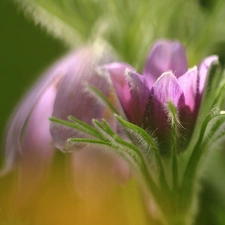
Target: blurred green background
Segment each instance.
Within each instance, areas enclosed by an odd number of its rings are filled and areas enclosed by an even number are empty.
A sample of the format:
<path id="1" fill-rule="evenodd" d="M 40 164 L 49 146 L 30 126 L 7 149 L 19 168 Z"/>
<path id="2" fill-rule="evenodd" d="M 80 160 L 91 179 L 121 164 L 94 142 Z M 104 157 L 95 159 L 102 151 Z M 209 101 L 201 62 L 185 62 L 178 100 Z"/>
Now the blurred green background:
<path id="1" fill-rule="evenodd" d="M 60 42 L 44 32 L 40 26 L 35 26 L 33 22 L 25 18 L 24 14 L 15 3 L 9 0 L 1 0 L 0 3 L 0 80 L 0 103 L 1 101 L 0 113 L 1 117 L 0 122 L 0 167 L 3 163 L 4 132 L 8 120 L 13 110 L 18 102 L 42 72 L 47 67 L 57 58 L 65 52 L 66 48 Z M 12 186 L 11 177 L 7 177 L 0 181 L 0 223 L 6 225 L 11 224 L 29 224 L 27 223 L 20 223 L 18 219 L 14 219 L 11 213 L 7 212 L 10 215 L 8 220 L 4 223 L 1 219 L 6 214 L 6 202 L 11 192 Z"/>
<path id="2" fill-rule="evenodd" d="M 187 48 L 189 60 L 191 66 L 200 62 L 200 60 L 207 55 L 217 53 L 224 59 L 225 53 L 225 29 L 223 25 L 223 20 L 225 16 L 223 12 L 225 5 L 222 0 L 188 0 L 182 8 L 183 1 L 174 0 L 160 1 L 157 5 L 155 1 L 138 1 L 134 1 L 134 6 L 131 5 L 126 11 L 121 8 L 126 1 L 121 1 L 121 5 L 114 9 L 120 1 L 110 1 L 111 5 L 103 1 L 102 5 L 109 7 L 102 10 L 100 6 L 89 0 L 82 1 L 74 1 L 74 8 L 70 8 L 70 13 L 68 16 L 74 24 L 73 28 L 81 33 L 81 39 L 86 40 L 93 37 L 95 31 L 102 30 L 101 26 L 108 26 L 103 35 L 113 46 L 121 59 L 129 62 L 140 69 L 153 39 L 166 37 L 174 39 L 178 39 L 184 43 Z M 3 132 L 10 114 L 20 98 L 24 95 L 40 74 L 53 62 L 68 50 L 65 43 L 50 35 L 40 24 L 35 25 L 31 17 L 27 16 L 16 1 L 8 0 L 0 0 L 0 92 L 0 96 L 2 104 L 0 108 L 0 138 L 3 137 Z M 53 1 L 49 0 L 47 1 L 35 0 L 32 2 L 43 2 L 50 5 L 54 3 L 59 13 L 67 16 L 60 4 L 64 1 L 59 0 Z M 144 28 L 138 24 L 128 23 L 131 17 L 138 21 L 144 19 L 145 23 L 149 22 L 149 26 Z M 146 5 L 148 5 L 151 16 L 147 15 L 142 15 Z M 92 3 L 97 8 L 88 9 L 88 2 Z M 158 17 L 161 19 L 152 23 L 151 19 Z M 160 16 L 158 10 L 162 10 L 164 15 Z M 167 5 L 170 3 L 174 3 L 169 9 Z M 97 16 L 94 10 L 101 12 Z M 74 47 L 78 43 L 74 40 Z M 109 12 L 109 17 L 107 17 L 107 9 Z M 136 9 L 137 15 L 133 14 Z M 138 32 L 135 34 L 135 27 Z M 142 34 L 146 34 L 144 38 Z M 64 39 L 67 39 L 66 34 Z M 112 2 L 116 3 L 114 6 Z"/>
<path id="3" fill-rule="evenodd" d="M 3 133 L 9 117 L 19 100 L 27 91 L 42 72 L 53 62 L 67 51 L 68 49 L 62 42 L 50 35 L 39 25 L 35 25 L 31 19 L 27 19 L 22 10 L 12 0 L 0 0 L 0 87 L 0 100 L 1 104 L 0 111 L 1 118 L 0 123 L 0 143 L 3 147 Z M 225 210 L 225 200 L 224 182 L 220 182 L 223 175 L 225 156 L 223 152 L 214 161 L 211 165 L 214 169 L 209 169 L 210 172 L 206 172 L 206 177 L 211 179 L 210 183 L 206 178 L 205 184 L 205 188 L 202 192 L 202 199 L 204 200 L 202 204 L 202 211 L 199 216 L 199 221 L 204 219 L 204 225 L 225 224 L 225 220 L 223 210 Z M 223 62 L 225 58 L 225 37 L 221 35 L 213 40 L 217 42 L 212 42 L 210 46 L 204 46 L 200 48 L 205 50 L 208 53 L 216 53 L 220 55 Z M 203 13 L 207 15 L 214 6 L 216 2 L 223 2 L 219 0 L 212 1 L 198 0 L 199 4 Z M 189 49 L 189 57 L 195 54 L 202 56 L 200 52 L 194 52 L 193 44 Z M 171 27 L 172 22 L 167 29 L 179 33 L 176 25 Z M 116 40 L 114 44 L 119 50 L 123 43 Z M 211 216 L 216 210 L 219 215 L 217 220 Z M 198 36 L 199 43 L 206 43 L 200 40 L 205 34 Z M 113 36 L 117 32 L 112 32 L 113 34 L 109 39 L 113 41 Z M 141 41 L 140 39 L 130 41 L 134 43 Z M 173 34 L 168 32 L 168 36 L 174 38 Z M 223 18 L 220 18 L 218 22 L 223 22 Z M 130 57 L 136 57 L 134 54 L 130 54 Z M 215 207 L 220 207 L 221 212 Z M 0 157 L 1 164 L 3 157 Z M 207 24 L 201 23 L 199 26 L 203 24 L 206 26 Z M 124 48 L 125 53 L 128 48 Z M 208 30 L 204 27 L 203 31 Z M 176 20 L 176 16 L 172 19 Z M 225 30 L 225 23 L 223 29 Z M 131 58 L 130 61 L 135 60 Z M 223 203 L 217 204 L 221 201 Z M 220 223 L 218 220 L 221 218 Z M 191 38 L 194 39 L 193 35 Z"/>
<path id="4" fill-rule="evenodd" d="M 55 39 L 44 31 L 39 25 L 35 26 L 33 22 L 25 17 L 23 11 L 13 2 L 9 0 L 1 0 L 0 3 L 0 74 L 0 100 L 1 104 L 0 111 L 1 118 L 0 123 L 0 127 L 1 145 L 2 141 L 3 132 L 10 115 L 12 111 L 20 99 L 30 87 L 40 74 L 56 59 L 66 51 L 66 47 L 59 41 Z"/>

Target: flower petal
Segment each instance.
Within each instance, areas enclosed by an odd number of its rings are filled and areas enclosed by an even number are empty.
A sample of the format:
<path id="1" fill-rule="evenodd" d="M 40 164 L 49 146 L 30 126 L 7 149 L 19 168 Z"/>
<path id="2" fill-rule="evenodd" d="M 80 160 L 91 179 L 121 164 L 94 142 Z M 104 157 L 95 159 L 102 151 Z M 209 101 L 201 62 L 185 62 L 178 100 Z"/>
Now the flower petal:
<path id="1" fill-rule="evenodd" d="M 167 114 L 165 110 L 165 104 L 169 101 L 171 101 L 177 108 L 179 104 L 184 104 L 184 98 L 182 90 L 177 79 L 172 72 L 166 72 L 160 76 L 153 86 L 146 106 L 144 119 L 144 123 L 145 129 L 146 129 L 152 132 L 156 132 L 158 137 L 162 139 L 166 136 L 168 135 L 170 129 L 168 121 L 168 117 Z"/>
<path id="2" fill-rule="evenodd" d="M 184 104 L 180 104 L 179 109 L 180 122 L 185 129 L 184 128 L 181 132 L 181 136 L 183 137 L 183 146 L 181 146 L 181 148 L 186 146 L 189 142 L 191 135 L 193 131 L 197 116 L 200 104 L 199 100 L 198 85 L 198 72 L 197 67 L 193 67 L 193 68 L 188 70 L 184 75 L 178 78 L 179 83 L 184 93 L 184 96 L 185 100 Z"/>
<path id="3" fill-rule="evenodd" d="M 169 101 L 173 102 L 173 103 L 176 107 L 180 101 L 181 96 L 183 93 L 181 88 L 180 87 L 178 80 L 174 75 L 172 72 L 167 72 L 163 74 L 162 74 L 155 83 L 152 88 L 153 95 L 156 100 L 162 104 L 164 104 L 168 102 Z"/>
<path id="4" fill-rule="evenodd" d="M 126 79 L 126 75 L 125 77 L 126 71 L 128 69 L 133 69 L 129 64 L 123 63 L 110 63 L 112 64 L 107 64 L 102 67 L 102 69 L 105 69 L 109 74 L 113 84 L 113 86 L 115 89 L 120 102 L 124 111 L 128 118 L 130 117 L 130 111 L 132 110 L 129 103 L 130 103 L 132 97 L 130 92 L 130 88 Z"/>
<path id="5" fill-rule="evenodd" d="M 214 55 L 210 56 L 204 59 L 199 66 L 199 91 L 200 95 L 202 94 L 204 89 L 205 83 L 207 76 L 208 71 L 210 66 L 213 62 L 218 62 L 218 56 Z"/>
<path id="6" fill-rule="evenodd" d="M 198 74 L 198 72 L 197 67 L 193 67 L 195 68 L 190 69 L 183 75 L 178 78 L 179 84 L 183 91 L 185 99 L 185 105 L 189 107 L 192 112 L 195 110 L 197 93 Z"/>
<path id="7" fill-rule="evenodd" d="M 54 105 L 53 113 L 53 117 L 60 118 L 58 119 L 68 120 L 68 116 L 72 115 L 76 118 L 92 125 L 92 119 L 100 119 L 105 118 L 114 127 L 115 120 L 113 114 L 105 104 L 94 96 L 87 88 L 86 84 L 89 83 L 100 91 L 112 101 L 112 104 L 116 104 L 114 93 L 111 88 L 110 81 L 107 77 L 102 74 L 97 73 L 96 69 L 102 62 L 104 63 L 103 55 L 100 56 L 96 55 L 95 49 L 88 48 L 84 48 L 76 53 L 76 58 L 73 65 L 69 69 L 67 74 L 59 85 Z M 63 126 L 52 122 L 51 127 L 51 133 L 56 146 L 58 148 L 65 151 L 65 143 L 68 138 L 82 136 L 81 132 Z"/>
<path id="8" fill-rule="evenodd" d="M 45 178 L 53 156 L 54 150 L 55 149 L 52 142 L 52 138 L 50 132 L 50 124 L 49 117 L 51 117 L 53 106 L 54 101 L 56 94 L 56 87 L 54 83 L 48 87 L 39 100 L 35 106 L 29 118 L 24 132 L 24 136 L 22 142 L 22 154 L 19 161 L 19 181 L 18 196 L 20 196 L 23 201 L 29 197 L 29 196 L 43 179 Z"/>
<path id="9" fill-rule="evenodd" d="M 28 93 L 22 100 L 18 105 L 10 119 L 7 131 L 5 135 L 6 137 L 5 147 L 5 151 L 6 161 L 4 171 L 1 173 L 6 173 L 12 168 L 19 157 L 23 150 L 21 144 L 22 129 L 24 130 L 26 122 L 29 116 L 37 103 L 50 84 L 59 78 L 64 76 L 70 66 L 73 65 L 74 57 L 73 53 L 62 60 L 58 62 L 43 75 L 37 83 L 32 87 Z"/>
<path id="10" fill-rule="evenodd" d="M 129 120 L 136 124 L 141 125 L 142 125 L 144 113 L 144 111 L 147 101 L 148 97 L 150 93 L 150 88 L 149 90 L 147 82 L 144 77 L 131 70 L 127 70 L 126 75 L 125 73 L 126 79 L 130 88 L 131 99 L 128 106 L 130 106 L 128 110 L 129 114 Z"/>
<path id="11" fill-rule="evenodd" d="M 141 125 L 142 123 L 143 115 L 146 102 L 150 91 L 148 87 L 147 82 L 143 76 L 135 72 L 133 68 L 129 64 L 121 63 L 114 63 L 103 66 L 108 72 L 111 78 L 112 82 L 117 94 L 123 109 L 128 119 L 132 122 L 136 124 Z"/>
<path id="12" fill-rule="evenodd" d="M 185 49 L 179 42 L 175 41 L 162 40 L 155 43 L 147 59 L 144 69 L 143 74 L 148 81 L 150 87 L 151 86 L 152 86 L 159 76 L 165 72 L 170 71 L 170 70 L 174 73 L 176 77 L 178 77 L 185 73 L 187 70 L 187 62 L 186 58 Z"/>

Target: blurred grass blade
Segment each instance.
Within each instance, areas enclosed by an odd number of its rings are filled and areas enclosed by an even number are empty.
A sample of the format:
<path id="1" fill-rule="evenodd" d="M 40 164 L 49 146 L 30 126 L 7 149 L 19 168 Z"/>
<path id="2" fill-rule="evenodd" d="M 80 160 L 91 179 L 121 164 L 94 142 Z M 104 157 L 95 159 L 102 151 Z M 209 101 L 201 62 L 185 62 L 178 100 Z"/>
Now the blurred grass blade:
<path id="1" fill-rule="evenodd" d="M 194 64 L 209 53 L 216 45 L 220 41 L 224 42 L 225 31 L 223 22 L 225 17 L 225 2 L 222 0 L 217 0 L 213 7 L 208 11 L 201 7 L 198 1 L 170 0 L 160 0 L 156 1 L 150 0 L 145 0 L 141 1 L 137 0 L 130 1 L 124 0 L 111 0 L 107 1 L 95 0 L 13 0 L 23 7 L 28 15 L 33 18 L 36 24 L 40 24 L 47 29 L 47 31 L 55 36 L 60 38 L 71 47 L 77 46 L 79 44 L 98 39 L 103 39 L 110 43 L 116 51 L 120 59 L 131 64 L 138 70 L 142 70 L 146 56 L 150 47 L 155 40 L 164 37 L 164 38 L 177 39 L 188 47 L 187 51 L 192 64 Z"/>
<path id="2" fill-rule="evenodd" d="M 26 11 L 27 15 L 33 17 L 36 24 L 40 24 L 46 28 L 48 32 L 59 38 L 63 39 L 69 46 L 74 46 L 81 43 L 86 40 L 91 36 L 91 32 L 101 14 L 102 8 L 98 1 L 90 0 L 84 0 L 80 1 L 72 0 L 14 0 Z"/>

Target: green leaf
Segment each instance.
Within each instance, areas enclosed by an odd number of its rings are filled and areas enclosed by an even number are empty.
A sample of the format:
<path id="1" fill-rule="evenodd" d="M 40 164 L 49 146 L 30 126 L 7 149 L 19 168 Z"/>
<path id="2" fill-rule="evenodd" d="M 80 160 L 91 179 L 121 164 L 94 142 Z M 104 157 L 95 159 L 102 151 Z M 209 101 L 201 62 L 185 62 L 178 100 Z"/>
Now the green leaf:
<path id="1" fill-rule="evenodd" d="M 71 115 L 69 118 L 73 119 L 77 124 L 67 121 L 56 118 L 49 118 L 50 121 L 60 124 L 64 126 L 65 126 L 81 131 L 94 137 L 101 138 L 102 138 L 102 135 L 95 129 L 89 125 L 72 117 Z"/>
<path id="2" fill-rule="evenodd" d="M 79 120 L 72 116 L 69 116 L 68 118 L 73 121 L 75 122 L 75 124 L 79 124 L 78 125 L 77 129 L 81 129 L 80 128 L 85 132 L 89 134 L 96 136 L 94 137 L 102 138 L 101 134 L 99 132 L 98 133 L 94 127 L 80 120 Z M 74 123 L 72 123 L 73 127 L 74 125 Z M 77 128 L 75 127 L 74 127 L 75 129 Z M 60 122 L 62 122 L 61 120 Z"/>
<path id="3" fill-rule="evenodd" d="M 159 151 L 156 140 L 153 137 L 140 127 L 129 122 L 123 119 L 119 116 L 115 115 L 116 118 L 125 130 L 129 133 L 131 137 L 135 137 L 136 139 L 137 145 L 141 145 L 139 147 L 140 152 L 142 152 L 142 154 L 145 160 L 147 165 L 151 165 L 154 162 L 157 166 L 158 171 L 159 169 L 159 174 L 162 188 L 163 187 L 168 187 L 168 184 L 166 179 L 162 161 L 160 156 Z"/>
<path id="4" fill-rule="evenodd" d="M 113 131 L 105 120 L 103 120 L 103 124 L 96 120 L 93 120 L 93 123 L 97 130 L 98 129 L 106 139 L 106 140 L 110 142 L 112 148 L 116 149 L 116 152 L 123 156 L 131 165 L 136 171 L 139 175 L 141 177 L 143 177 L 146 184 L 149 188 L 153 194 L 156 201 L 159 202 L 163 199 L 162 198 L 163 194 L 161 193 L 160 195 L 159 190 L 147 168 L 144 160 L 143 156 L 138 148 L 131 143 L 126 140 L 122 138 Z M 133 159 L 134 163 L 128 158 L 127 159 L 127 155 L 132 159 Z"/>
<path id="5" fill-rule="evenodd" d="M 195 186 L 194 185 L 196 181 L 197 175 L 199 175 L 200 167 L 202 162 L 201 161 L 203 156 L 204 156 L 208 149 L 206 145 L 208 141 L 212 138 L 217 129 L 224 124 L 225 119 L 223 115 L 223 119 L 220 114 L 219 116 L 219 112 L 218 108 L 213 108 L 209 114 L 207 115 L 202 124 L 201 129 L 199 133 L 198 140 L 194 147 L 191 155 L 188 161 L 185 171 L 183 175 L 183 178 L 181 186 L 181 203 L 182 207 L 190 207 L 191 204 L 193 199 L 194 195 L 193 196 Z M 214 119 L 218 120 L 217 121 L 217 122 L 214 121 L 208 131 L 207 130 L 208 127 L 210 123 Z"/>
<path id="6" fill-rule="evenodd" d="M 141 168 L 143 163 L 142 158 L 142 156 L 137 148 L 130 143 L 122 139 L 122 138 L 112 131 L 112 129 L 108 126 L 102 125 L 99 121 L 95 120 L 93 120 L 93 123 L 96 129 L 101 133 L 105 140 L 109 141 L 110 142 L 112 147 L 115 147 L 122 155 L 124 151 L 125 152 L 133 159 L 134 159 L 135 163 L 137 163 L 138 167 Z"/>
<path id="7" fill-rule="evenodd" d="M 75 142 L 79 144 L 81 143 L 96 144 L 105 145 L 111 147 L 111 146 L 110 142 L 101 140 L 90 139 L 86 138 L 69 138 L 69 140 L 68 138 L 69 142 Z"/>

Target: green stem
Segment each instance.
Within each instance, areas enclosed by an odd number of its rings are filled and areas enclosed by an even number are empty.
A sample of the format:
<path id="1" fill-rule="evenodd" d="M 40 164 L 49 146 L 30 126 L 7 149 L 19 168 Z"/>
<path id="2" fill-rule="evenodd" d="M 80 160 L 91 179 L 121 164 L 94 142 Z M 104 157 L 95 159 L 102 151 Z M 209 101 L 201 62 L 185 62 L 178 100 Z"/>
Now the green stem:
<path id="1" fill-rule="evenodd" d="M 172 160 L 172 181 L 174 193 L 176 193 L 178 188 L 178 174 L 177 155 L 177 139 L 179 136 L 179 127 L 180 123 L 179 121 L 177 109 L 172 102 L 168 101 L 167 108 L 168 106 L 168 112 L 170 120 L 171 131 L 170 135 L 171 145 L 171 150 L 172 156 L 171 154 Z"/>

